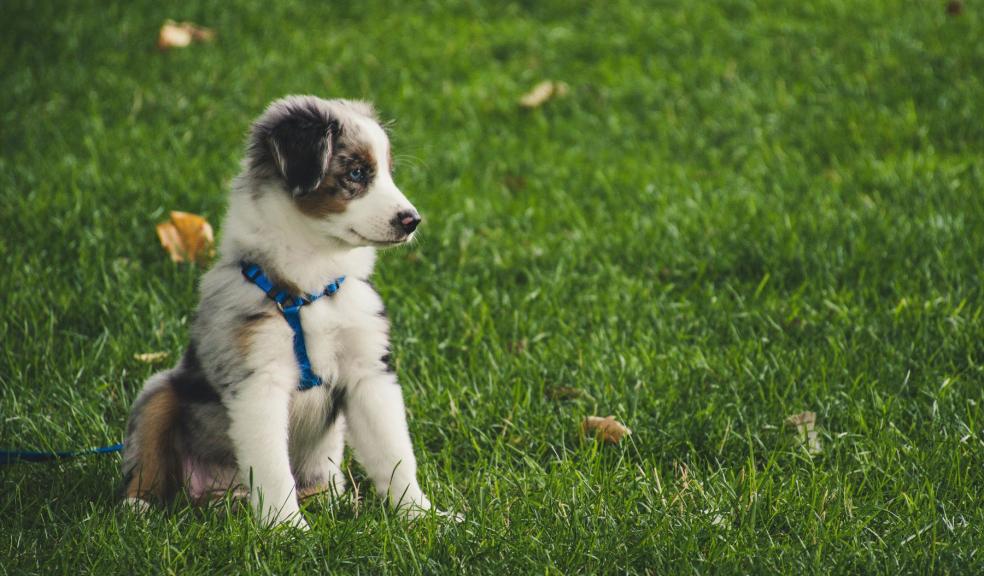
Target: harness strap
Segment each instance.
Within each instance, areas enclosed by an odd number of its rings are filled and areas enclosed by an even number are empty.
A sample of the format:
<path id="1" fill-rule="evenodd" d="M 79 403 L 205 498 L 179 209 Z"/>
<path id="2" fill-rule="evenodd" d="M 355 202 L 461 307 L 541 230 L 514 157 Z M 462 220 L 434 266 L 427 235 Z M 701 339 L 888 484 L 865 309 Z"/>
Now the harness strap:
<path id="1" fill-rule="evenodd" d="M 313 372 L 307 352 L 300 315 L 301 305 L 296 305 L 282 308 L 283 315 L 294 334 L 293 341 L 293 349 L 300 373 L 300 380 L 298 389 L 303 391 L 323 384 L 322 379 Z"/>
<path id="2" fill-rule="evenodd" d="M 300 373 L 299 390 L 303 391 L 323 384 L 322 379 L 313 372 L 306 347 L 300 313 L 302 307 L 315 301 L 323 296 L 332 296 L 337 292 L 346 277 L 342 276 L 325 286 L 323 291 L 317 294 L 308 294 L 301 296 L 295 296 L 273 284 L 258 265 L 241 261 L 241 267 L 244 277 L 263 291 L 270 299 L 274 300 L 293 332 L 293 349 Z"/>

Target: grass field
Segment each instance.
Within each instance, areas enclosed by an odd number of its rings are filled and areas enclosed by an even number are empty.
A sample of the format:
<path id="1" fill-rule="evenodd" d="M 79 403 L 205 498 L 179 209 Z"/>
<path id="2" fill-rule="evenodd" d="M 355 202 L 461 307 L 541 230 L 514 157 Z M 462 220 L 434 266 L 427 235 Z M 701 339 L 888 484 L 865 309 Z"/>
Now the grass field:
<path id="1" fill-rule="evenodd" d="M 460 526 L 429 518 L 407 525 L 383 506 L 356 465 L 348 462 L 361 498 L 308 506 L 309 535 L 261 530 L 247 512 L 224 507 L 134 517 L 115 506 L 118 456 L 95 456 L 57 464 L 21 464 L 0 468 L 0 574 L 413 573 L 983 573 L 984 555 L 984 4 L 967 0 L 960 14 L 949 15 L 944 1 L 785 1 L 444 3 L 250 3 L 76 2 L 69 8 L 5 0 L 0 21 L 0 448 L 65 449 L 121 441 L 128 404 L 155 367 L 133 359 L 138 352 L 168 351 L 173 362 L 185 345 L 200 270 L 170 263 L 153 230 L 172 208 L 204 214 L 220 229 L 227 183 L 236 172 L 247 125 L 270 100 L 290 92 L 372 99 L 393 124 L 398 183 L 426 217 L 418 246 L 383 254 L 376 278 L 394 321 L 394 345 L 425 489 L 439 505 L 466 513 Z M 154 49 L 159 26 L 168 17 L 215 27 L 217 41 L 166 53 Z M 635 433 L 616 447 L 580 435 L 579 421 L 589 414 L 618 416 Z M 823 453 L 811 456 L 782 425 L 787 415 L 815 410 Z M 570 93 L 535 110 L 520 109 L 518 97 L 544 78 L 565 81 Z M 557 387 L 579 388 L 581 395 L 557 398 Z"/>

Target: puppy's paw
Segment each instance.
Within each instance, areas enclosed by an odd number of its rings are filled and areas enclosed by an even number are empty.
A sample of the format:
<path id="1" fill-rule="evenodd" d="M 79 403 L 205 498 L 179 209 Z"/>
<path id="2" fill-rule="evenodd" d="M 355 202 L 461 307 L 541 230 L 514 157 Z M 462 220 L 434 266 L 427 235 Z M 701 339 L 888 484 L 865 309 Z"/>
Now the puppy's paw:
<path id="1" fill-rule="evenodd" d="M 307 531 L 310 527 L 301 513 L 295 498 L 291 497 L 283 506 L 277 507 L 270 506 L 263 508 L 254 505 L 254 511 L 257 515 L 258 522 L 261 527 L 278 529 L 280 528 L 295 529 L 303 531 Z"/>
<path id="2" fill-rule="evenodd" d="M 421 503 L 410 503 L 400 506 L 399 511 L 403 514 L 405 518 L 412 521 L 430 514 L 434 514 L 442 519 L 448 520 L 456 523 L 460 523 L 464 521 L 464 516 L 460 513 L 444 511 L 432 506 L 428 500 Z"/>
<path id="3" fill-rule="evenodd" d="M 268 518 L 262 522 L 262 526 L 278 531 L 284 530 L 289 531 L 295 531 L 306 532 L 310 530 L 310 526 L 306 520 L 298 511 L 292 514 L 282 514 L 275 518 Z"/>
<path id="4" fill-rule="evenodd" d="M 462 513 L 458 512 L 452 512 L 440 510 L 435 508 L 434 512 L 443 519 L 445 519 L 456 524 L 464 523 L 465 517 Z"/>
<path id="5" fill-rule="evenodd" d="M 308 523 L 301 513 L 298 511 L 291 514 L 282 514 L 275 519 L 270 520 L 266 524 L 271 527 L 279 529 L 281 528 L 291 530 L 295 530 L 303 532 L 309 531 L 310 527 Z"/>
<path id="6" fill-rule="evenodd" d="M 151 505 L 148 501 L 135 497 L 128 497 L 123 499 L 122 506 L 127 510 L 137 514 L 143 514 L 147 512 L 151 509 Z"/>
<path id="7" fill-rule="evenodd" d="M 302 532 L 306 532 L 310 531 L 310 526 L 301 514 L 297 513 L 286 521 L 280 524 L 294 530 Z"/>

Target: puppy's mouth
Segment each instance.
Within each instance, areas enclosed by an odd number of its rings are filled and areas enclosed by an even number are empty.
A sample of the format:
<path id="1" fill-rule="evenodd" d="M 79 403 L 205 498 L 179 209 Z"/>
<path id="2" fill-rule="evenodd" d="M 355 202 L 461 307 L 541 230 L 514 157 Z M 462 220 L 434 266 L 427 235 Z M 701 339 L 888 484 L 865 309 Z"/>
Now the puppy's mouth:
<path id="1" fill-rule="evenodd" d="M 399 239 L 387 239 L 381 240 L 369 238 L 357 232 L 353 227 L 348 230 L 354 235 L 371 246 L 382 247 L 393 246 L 405 243 L 410 239 L 410 234 Z"/>

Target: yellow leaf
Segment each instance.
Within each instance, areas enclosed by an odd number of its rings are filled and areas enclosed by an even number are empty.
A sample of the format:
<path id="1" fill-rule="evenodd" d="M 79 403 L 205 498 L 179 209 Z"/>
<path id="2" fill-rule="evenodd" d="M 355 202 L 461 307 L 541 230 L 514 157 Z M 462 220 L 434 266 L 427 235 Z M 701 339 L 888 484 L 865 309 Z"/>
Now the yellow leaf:
<path id="1" fill-rule="evenodd" d="M 146 363 L 155 363 L 161 361 L 165 359 L 169 356 L 169 352 L 163 351 L 159 351 L 157 352 L 151 352 L 134 354 L 134 359 Z"/>
<path id="2" fill-rule="evenodd" d="M 613 415 L 604 418 L 596 416 L 589 416 L 582 421 L 581 426 L 583 433 L 594 432 L 596 437 L 599 437 L 605 441 L 611 443 L 619 443 L 623 437 L 632 433 L 631 430 L 615 419 Z"/>
<path id="3" fill-rule="evenodd" d="M 817 431 L 815 430 L 816 414 L 810 410 L 787 417 L 785 421 L 787 427 L 795 429 L 800 439 L 806 446 L 808 452 L 812 455 L 818 454 L 822 452 L 822 446 Z"/>
<path id="4" fill-rule="evenodd" d="M 206 263 L 214 254 L 214 235 L 210 224 L 202 217 L 194 214 L 176 211 L 171 211 L 170 216 L 170 221 L 159 223 L 156 228 L 158 236 L 163 248 L 168 251 L 173 262 L 181 262 L 188 261 L 200 264 Z"/>
<path id="5" fill-rule="evenodd" d="M 208 42 L 214 39 L 215 33 L 212 29 L 201 27 L 189 22 L 175 22 L 171 20 L 167 20 L 162 26 L 159 33 L 158 43 L 158 47 L 161 51 L 176 48 L 181 48 L 189 46 L 193 42 Z"/>
<path id="6" fill-rule="evenodd" d="M 566 83 L 562 82 L 557 82 L 549 80 L 545 80 L 537 84 L 528 92 L 520 98 L 520 105 L 526 108 L 535 108 L 542 105 L 552 98 L 557 98 L 565 96 L 568 91 L 568 87 Z"/>

